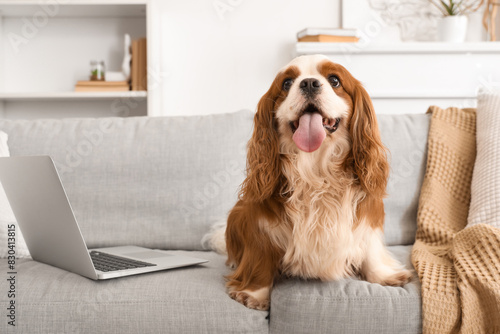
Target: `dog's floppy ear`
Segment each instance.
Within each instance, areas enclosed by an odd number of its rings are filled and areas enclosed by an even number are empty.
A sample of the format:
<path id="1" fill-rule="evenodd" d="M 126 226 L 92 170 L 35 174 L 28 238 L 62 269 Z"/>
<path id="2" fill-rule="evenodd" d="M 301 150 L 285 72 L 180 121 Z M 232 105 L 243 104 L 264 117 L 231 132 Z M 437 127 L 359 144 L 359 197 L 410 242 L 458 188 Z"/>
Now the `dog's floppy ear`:
<path id="1" fill-rule="evenodd" d="M 248 144 L 247 161 L 247 176 L 241 187 L 240 197 L 253 202 L 262 202 L 273 195 L 280 182 L 280 175 L 279 140 L 276 121 L 274 115 L 275 102 L 281 90 L 281 84 L 277 76 L 267 93 L 263 95 L 258 104 L 256 113 L 254 117 L 254 125 L 253 134 Z"/>
<path id="2" fill-rule="evenodd" d="M 381 140 L 377 119 L 374 110 L 371 99 L 366 91 L 359 82 L 356 82 L 352 96 L 353 104 L 353 112 L 349 126 L 349 130 L 352 140 L 352 154 L 354 171 L 357 176 L 364 191 L 368 194 L 379 197 L 386 196 L 386 191 L 387 180 L 389 173 L 389 165 L 387 159 L 387 151 Z"/>

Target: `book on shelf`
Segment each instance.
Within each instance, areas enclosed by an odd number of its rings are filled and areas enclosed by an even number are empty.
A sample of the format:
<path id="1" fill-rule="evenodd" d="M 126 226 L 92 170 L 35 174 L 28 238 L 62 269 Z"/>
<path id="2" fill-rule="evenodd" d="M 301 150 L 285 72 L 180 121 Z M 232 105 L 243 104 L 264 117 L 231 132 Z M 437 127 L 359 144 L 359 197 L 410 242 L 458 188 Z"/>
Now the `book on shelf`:
<path id="1" fill-rule="evenodd" d="M 329 28 L 307 28 L 302 30 L 297 33 L 297 40 L 300 42 L 321 42 L 344 43 L 354 43 L 359 41 L 360 38 L 359 29 Z"/>
<path id="2" fill-rule="evenodd" d="M 359 37 L 359 31 L 358 29 L 336 28 L 305 28 L 297 33 L 297 39 L 298 39 L 305 36 L 324 35 L 342 36 Z"/>
<path id="3" fill-rule="evenodd" d="M 359 37 L 344 36 L 322 35 L 315 35 L 313 36 L 304 36 L 298 39 L 299 42 L 324 42 L 343 43 L 355 43 L 359 41 Z"/>
<path id="4" fill-rule="evenodd" d="M 132 41 L 131 50 L 132 59 L 131 62 L 131 90 L 138 91 L 143 91 L 147 90 L 147 41 L 145 37 L 140 39 Z"/>
<path id="5" fill-rule="evenodd" d="M 125 91 L 129 91 L 130 89 L 129 83 L 126 81 L 78 81 L 75 87 L 75 92 L 108 92 Z"/>

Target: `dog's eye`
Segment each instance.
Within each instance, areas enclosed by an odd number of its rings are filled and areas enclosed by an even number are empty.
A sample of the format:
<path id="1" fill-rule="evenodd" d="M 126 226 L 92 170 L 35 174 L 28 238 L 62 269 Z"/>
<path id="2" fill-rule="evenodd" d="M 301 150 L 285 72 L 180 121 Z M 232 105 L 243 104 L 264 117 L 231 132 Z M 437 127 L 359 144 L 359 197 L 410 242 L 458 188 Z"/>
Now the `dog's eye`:
<path id="1" fill-rule="evenodd" d="M 282 89 L 285 91 L 291 90 L 290 89 L 293 83 L 293 80 L 291 79 L 288 79 L 284 80 L 284 81 L 282 85 Z"/>
<path id="2" fill-rule="evenodd" d="M 332 87 L 336 88 L 340 86 L 340 81 L 338 77 L 334 75 L 332 75 L 328 77 L 328 81 L 329 81 Z"/>

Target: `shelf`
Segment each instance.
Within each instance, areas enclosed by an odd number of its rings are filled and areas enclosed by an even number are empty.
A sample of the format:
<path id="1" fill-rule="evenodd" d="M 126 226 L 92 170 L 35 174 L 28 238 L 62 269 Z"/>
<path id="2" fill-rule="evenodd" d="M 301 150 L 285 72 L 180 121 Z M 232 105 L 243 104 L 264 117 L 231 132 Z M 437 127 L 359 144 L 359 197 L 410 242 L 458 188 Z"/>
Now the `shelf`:
<path id="1" fill-rule="evenodd" d="M 22 92 L 0 93 L 0 102 L 13 102 L 44 101 L 63 101 L 67 100 L 78 101 L 107 100 L 137 98 L 147 98 L 147 91 L 126 91 L 124 92 L 27 92 L 29 93 Z"/>
<path id="2" fill-rule="evenodd" d="M 0 16 L 7 17 L 31 17 L 37 13 L 51 17 L 146 17 L 146 6 L 147 0 L 127 1 L 128 0 L 115 1 L 111 0 L 99 1 L 85 0 L 87 1 L 75 0 L 61 4 L 55 4 L 51 2 L 44 4 L 39 1 L 7 0 L 0 0 Z"/>
<path id="3" fill-rule="evenodd" d="M 370 97 L 373 99 L 476 99 L 477 95 L 476 92 L 466 91 L 436 91 L 438 92 L 424 90 L 420 91 L 389 91 L 369 90 Z"/>
<path id="4" fill-rule="evenodd" d="M 388 44 L 350 43 L 336 43 L 298 42 L 295 49 L 297 55 L 314 54 L 325 54 L 329 55 L 344 54 L 413 54 L 482 54 L 489 54 L 500 53 L 500 42 L 477 42 L 455 43 L 431 42 L 419 42 L 397 43 Z"/>

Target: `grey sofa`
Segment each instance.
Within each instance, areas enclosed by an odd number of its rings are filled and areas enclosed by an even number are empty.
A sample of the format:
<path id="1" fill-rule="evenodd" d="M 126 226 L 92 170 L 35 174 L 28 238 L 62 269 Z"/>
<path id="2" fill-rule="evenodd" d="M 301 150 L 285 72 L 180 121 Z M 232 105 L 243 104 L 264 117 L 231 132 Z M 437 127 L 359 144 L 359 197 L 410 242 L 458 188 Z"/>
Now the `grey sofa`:
<path id="1" fill-rule="evenodd" d="M 9 135 L 8 143 L 11 155 L 51 155 L 56 164 L 89 248 L 133 244 L 208 259 L 208 263 L 192 267 L 97 282 L 66 271 L 27 259 L 17 259 L 16 327 L 9 326 L 4 315 L 0 324 L 0 333 L 336 333 L 419 333 L 421 329 L 421 303 L 418 277 L 402 288 L 379 286 L 355 278 L 332 282 L 306 281 L 299 279 L 281 279 L 272 290 L 270 312 L 251 310 L 230 299 L 226 293 L 224 277 L 230 270 L 224 266 L 225 257 L 203 249 L 201 240 L 212 224 L 223 220 L 236 200 L 238 187 L 244 177 L 246 141 L 250 138 L 253 114 L 250 110 L 227 114 L 190 117 L 74 119 L 56 120 L 0 120 L 0 129 Z M 378 116 L 383 140 L 390 151 L 391 173 L 386 204 L 385 238 L 394 255 L 411 269 L 410 254 L 415 238 L 418 197 L 425 169 L 427 134 L 430 120 L 428 115 Z M 8 285 L 5 279 L 0 280 L 0 309 L 6 314 Z M 4 276 L 9 271 L 6 259 L 0 259 L 0 271 Z"/>

